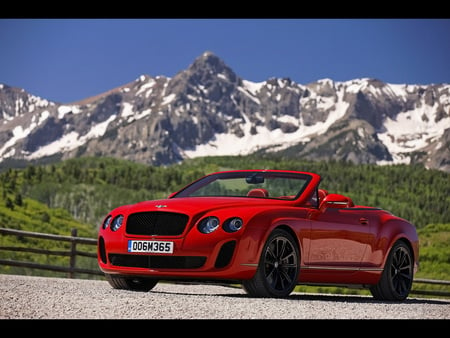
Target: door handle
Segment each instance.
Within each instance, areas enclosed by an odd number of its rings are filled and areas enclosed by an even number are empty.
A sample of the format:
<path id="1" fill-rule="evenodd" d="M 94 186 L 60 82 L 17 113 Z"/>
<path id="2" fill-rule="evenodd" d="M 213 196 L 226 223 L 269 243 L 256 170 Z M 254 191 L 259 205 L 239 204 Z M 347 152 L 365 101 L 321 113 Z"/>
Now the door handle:
<path id="1" fill-rule="evenodd" d="M 369 222 L 367 218 L 360 217 L 362 218 L 359 219 L 359 223 L 363 225 L 367 225 Z"/>

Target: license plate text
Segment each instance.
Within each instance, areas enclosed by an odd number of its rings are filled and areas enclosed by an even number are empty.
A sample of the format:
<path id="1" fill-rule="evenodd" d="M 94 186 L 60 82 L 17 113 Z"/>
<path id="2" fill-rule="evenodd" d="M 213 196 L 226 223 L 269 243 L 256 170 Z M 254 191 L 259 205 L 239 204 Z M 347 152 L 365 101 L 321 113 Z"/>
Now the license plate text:
<path id="1" fill-rule="evenodd" d="M 165 253 L 169 254 L 173 253 L 173 242 L 165 241 L 146 241 L 128 240 L 128 252 L 135 252 L 158 253 Z"/>

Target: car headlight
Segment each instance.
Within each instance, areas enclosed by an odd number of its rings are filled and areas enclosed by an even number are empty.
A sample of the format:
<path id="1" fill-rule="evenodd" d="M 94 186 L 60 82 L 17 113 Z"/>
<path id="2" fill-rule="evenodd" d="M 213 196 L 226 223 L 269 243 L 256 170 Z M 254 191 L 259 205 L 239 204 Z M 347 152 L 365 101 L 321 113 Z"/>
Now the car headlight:
<path id="1" fill-rule="evenodd" d="M 117 231 L 122 225 L 124 217 L 123 215 L 117 215 L 112 221 L 111 226 L 111 230 L 113 231 Z"/>
<path id="2" fill-rule="evenodd" d="M 199 231 L 206 234 L 210 233 L 214 231 L 218 228 L 220 223 L 218 218 L 213 216 L 208 216 L 210 217 L 207 217 L 202 220 L 201 221 L 198 226 Z"/>
<path id="3" fill-rule="evenodd" d="M 243 225 L 243 221 L 241 218 L 237 217 L 233 217 L 225 221 L 223 227 L 226 232 L 235 232 L 241 229 Z"/>
<path id="4" fill-rule="evenodd" d="M 108 215 L 105 219 L 102 225 L 103 230 L 104 229 L 108 228 L 109 224 L 110 225 L 112 217 L 111 215 Z"/>

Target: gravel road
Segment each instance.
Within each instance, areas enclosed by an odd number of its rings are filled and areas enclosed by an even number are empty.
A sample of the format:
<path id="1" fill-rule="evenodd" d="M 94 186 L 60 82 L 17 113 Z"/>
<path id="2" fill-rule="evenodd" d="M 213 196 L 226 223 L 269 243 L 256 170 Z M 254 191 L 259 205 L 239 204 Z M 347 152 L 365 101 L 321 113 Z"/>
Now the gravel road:
<path id="1" fill-rule="evenodd" d="M 450 319 L 450 300 L 410 298 L 403 302 L 379 302 L 368 296 L 351 296 L 308 294 L 294 292 L 286 299 L 260 299 L 248 297 L 242 289 L 228 286 L 190 284 L 160 283 L 151 291 L 146 293 L 112 289 L 106 281 L 60 278 L 36 277 L 0 274 L 0 319 Z"/>

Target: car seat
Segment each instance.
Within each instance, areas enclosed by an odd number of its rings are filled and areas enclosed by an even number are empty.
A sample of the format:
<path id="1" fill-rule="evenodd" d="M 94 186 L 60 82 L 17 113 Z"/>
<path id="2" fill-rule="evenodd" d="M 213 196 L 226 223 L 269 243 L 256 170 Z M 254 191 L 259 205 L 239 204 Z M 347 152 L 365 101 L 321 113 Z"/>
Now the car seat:
<path id="1" fill-rule="evenodd" d="M 328 195 L 328 191 L 324 189 L 319 189 L 318 192 L 319 206 L 321 202 L 322 202 L 326 195 Z"/>
<path id="2" fill-rule="evenodd" d="M 250 190 L 247 194 L 248 197 L 268 197 L 269 195 L 267 190 L 262 188 L 257 188 Z"/>

